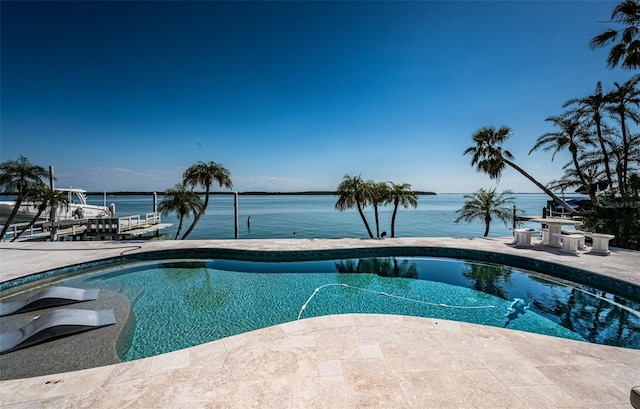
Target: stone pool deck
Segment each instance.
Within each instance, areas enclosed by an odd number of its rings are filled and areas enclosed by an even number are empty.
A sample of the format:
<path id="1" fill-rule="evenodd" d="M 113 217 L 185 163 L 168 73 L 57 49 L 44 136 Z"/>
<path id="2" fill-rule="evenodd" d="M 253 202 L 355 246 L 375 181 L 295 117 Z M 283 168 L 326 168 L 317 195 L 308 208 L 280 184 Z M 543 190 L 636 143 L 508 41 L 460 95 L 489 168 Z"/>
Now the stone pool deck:
<path id="1" fill-rule="evenodd" d="M 0 408 L 92 407 L 194 408 L 548 408 L 630 408 L 629 395 L 631 387 L 640 384 L 640 350 L 603 346 L 498 328 L 441 320 L 401 316 L 351 314 L 313 318 L 283 324 L 147 359 L 73 372 L 0 382 Z M 130 253 L 183 248 L 216 248 L 273 251 L 315 250 L 396 246 L 419 246 L 473 249 L 546 261 L 591 271 L 640 287 L 640 252 L 613 248 L 609 257 L 583 252 L 574 257 L 545 247 L 514 248 L 511 238 L 402 238 L 379 240 L 345 239 L 297 239 L 275 240 L 70 242 L 44 243 L 0 243 L 0 282 L 51 269 Z"/>

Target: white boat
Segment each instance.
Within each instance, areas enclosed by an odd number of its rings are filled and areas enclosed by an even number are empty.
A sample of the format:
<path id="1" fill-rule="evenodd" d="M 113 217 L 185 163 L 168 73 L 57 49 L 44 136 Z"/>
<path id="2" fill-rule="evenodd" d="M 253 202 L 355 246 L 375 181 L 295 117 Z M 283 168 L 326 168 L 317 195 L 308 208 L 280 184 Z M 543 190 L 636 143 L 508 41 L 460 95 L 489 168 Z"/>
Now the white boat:
<path id="1" fill-rule="evenodd" d="M 56 190 L 68 193 L 69 202 L 68 206 L 61 206 L 56 209 L 56 220 L 64 220 L 94 218 L 107 217 L 115 217 L 115 207 L 91 205 L 87 203 L 86 190 L 80 189 L 67 189 L 64 188 Z M 13 223 L 30 222 L 38 211 L 37 206 L 33 203 L 24 202 L 20 207 L 12 222 Z M 0 201 L 0 220 L 6 221 L 15 206 L 15 201 Z M 49 220 L 50 212 L 48 208 L 41 215 L 41 220 Z"/>

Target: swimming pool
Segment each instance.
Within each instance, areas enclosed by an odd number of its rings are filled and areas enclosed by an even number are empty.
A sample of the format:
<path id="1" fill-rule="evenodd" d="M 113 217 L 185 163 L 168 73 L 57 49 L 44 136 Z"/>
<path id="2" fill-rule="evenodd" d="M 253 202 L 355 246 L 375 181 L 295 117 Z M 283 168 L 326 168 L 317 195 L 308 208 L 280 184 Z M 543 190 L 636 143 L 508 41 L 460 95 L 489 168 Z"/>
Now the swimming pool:
<path id="1" fill-rule="evenodd" d="M 155 355 L 298 319 L 331 314 L 360 313 L 398 314 L 469 322 L 532 332 L 595 343 L 640 349 L 640 305 L 638 301 L 582 284 L 523 269 L 497 264 L 448 258 L 395 256 L 350 258 L 283 262 L 245 261 L 222 259 L 187 258 L 130 262 L 107 265 L 86 273 L 79 270 L 70 277 L 63 275 L 48 284 L 111 290 L 124 294 L 131 302 L 136 330 L 121 344 L 118 352 L 121 359 L 127 361 Z"/>

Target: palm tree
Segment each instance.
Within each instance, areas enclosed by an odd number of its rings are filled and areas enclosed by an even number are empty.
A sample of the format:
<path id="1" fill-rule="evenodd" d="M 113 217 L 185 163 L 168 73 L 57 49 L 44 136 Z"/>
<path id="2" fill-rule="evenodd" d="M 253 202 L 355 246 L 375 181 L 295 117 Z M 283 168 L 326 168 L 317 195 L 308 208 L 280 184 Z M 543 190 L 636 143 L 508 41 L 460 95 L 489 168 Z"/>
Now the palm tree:
<path id="1" fill-rule="evenodd" d="M 628 119 L 636 124 L 640 123 L 640 116 L 637 109 L 640 104 L 640 89 L 637 88 L 640 81 L 640 75 L 635 75 L 630 79 L 621 85 L 615 81 L 614 84 L 616 88 L 606 95 L 608 103 L 606 108 L 610 115 L 619 122 L 622 138 L 622 157 L 621 168 L 619 172 L 619 185 L 620 193 L 624 196 L 626 189 L 628 174 L 628 168 L 630 149 L 630 139 L 628 125 Z"/>
<path id="2" fill-rule="evenodd" d="M 592 49 L 601 48 L 610 43 L 615 43 L 619 40 L 621 41 L 611 47 L 607 60 L 608 67 L 613 68 L 617 66 L 622 58 L 621 67 L 625 69 L 635 69 L 640 67 L 640 1 L 636 0 L 625 0 L 614 8 L 611 17 L 612 21 L 626 26 L 620 30 L 610 29 L 594 37 L 589 44 Z"/>
<path id="3" fill-rule="evenodd" d="M 496 195 L 495 189 L 486 190 L 482 188 L 472 194 L 468 194 L 463 197 L 467 200 L 461 209 L 456 212 L 461 214 L 454 222 L 458 223 L 463 220 L 470 223 L 476 219 L 482 219 L 485 223 L 485 228 L 484 237 L 488 236 L 491 223 L 494 217 L 504 222 L 506 227 L 512 215 L 512 207 L 514 203 L 514 198 L 510 190 L 506 190 L 500 194 Z"/>
<path id="4" fill-rule="evenodd" d="M 69 202 L 69 199 L 65 192 L 50 189 L 46 184 L 40 183 L 33 189 L 27 192 L 25 200 L 33 204 L 37 208 L 37 212 L 28 225 L 18 232 L 15 237 L 11 240 L 12 242 L 19 238 L 23 233 L 31 228 L 40 218 L 43 212 L 48 208 L 53 209 L 57 206 L 67 206 Z"/>
<path id="5" fill-rule="evenodd" d="M 416 193 L 411 190 L 411 185 L 407 183 L 397 184 L 390 182 L 390 191 L 389 193 L 390 199 L 394 206 L 391 222 L 391 238 L 395 238 L 395 224 L 398 207 L 401 205 L 405 208 L 412 206 L 413 208 L 417 208 L 418 200 Z"/>
<path id="6" fill-rule="evenodd" d="M 4 193 L 17 193 L 15 204 L 13 209 L 0 233 L 0 240 L 4 237 L 9 227 L 20 207 L 30 189 L 33 189 L 37 184 L 42 183 L 42 179 L 48 176 L 48 171 L 44 168 L 40 166 L 31 164 L 26 157 L 21 155 L 17 160 L 10 160 L 0 164 L 0 187 Z"/>
<path id="7" fill-rule="evenodd" d="M 203 204 L 199 195 L 188 188 L 183 184 L 176 184 L 174 187 L 166 190 L 162 202 L 158 205 L 158 210 L 162 215 L 166 216 L 171 213 L 176 213 L 179 219 L 178 229 L 174 238 L 175 241 L 178 237 L 183 226 L 184 218 L 189 217 L 192 213 L 196 215 L 203 210 Z"/>
<path id="8" fill-rule="evenodd" d="M 476 171 L 488 174 L 491 179 L 499 179 L 506 165 L 511 167 L 523 175 L 547 194 L 558 204 L 564 207 L 568 212 L 575 213 L 576 211 L 547 188 L 518 166 L 512 161 L 516 158 L 508 151 L 499 146 L 511 135 L 511 128 L 503 126 L 498 130 L 491 126 L 481 128 L 471 136 L 476 145 L 466 149 L 463 155 L 473 154 L 471 165 L 476 167 Z"/>
<path id="9" fill-rule="evenodd" d="M 603 186 L 607 183 L 603 178 L 603 170 L 598 166 L 600 160 L 594 159 L 590 159 L 589 156 L 597 156 L 593 153 L 589 153 L 580 160 L 582 174 L 589 185 L 591 191 L 591 187 Z M 580 188 L 584 185 L 575 169 L 567 164 L 564 168 L 564 174 L 560 179 L 556 179 L 549 182 L 548 186 L 550 189 L 557 190 L 564 192 L 571 188 L 574 191 L 584 191 Z"/>
<path id="10" fill-rule="evenodd" d="M 601 152 L 607 180 L 608 186 L 613 189 L 612 171 L 610 167 L 609 148 L 607 147 L 608 141 L 604 138 L 606 128 L 603 119 L 606 109 L 606 99 L 602 91 L 602 83 L 598 80 L 594 93 L 588 97 L 571 99 L 565 102 L 563 106 L 564 108 L 577 104 L 578 106 L 575 111 L 579 118 L 587 118 L 595 125 L 596 131 L 596 135 Z"/>
<path id="11" fill-rule="evenodd" d="M 374 210 L 375 219 L 376 227 L 376 238 L 380 238 L 379 219 L 379 214 L 378 209 L 379 205 L 384 205 L 389 203 L 389 189 L 388 185 L 384 182 L 379 182 L 367 181 L 369 193 L 370 191 L 369 203 L 373 206 Z"/>
<path id="12" fill-rule="evenodd" d="M 186 169 L 183 175 L 183 183 L 194 188 L 199 185 L 205 187 L 205 199 L 201 211 L 197 212 L 192 223 L 183 236 L 183 241 L 191 233 L 202 216 L 205 212 L 209 202 L 209 196 L 211 187 L 214 182 L 218 182 L 220 187 L 224 187 L 231 189 L 233 186 L 229 170 L 222 166 L 212 161 L 207 163 L 201 161 Z"/>
<path id="13" fill-rule="evenodd" d="M 365 207 L 368 202 L 370 195 L 367 184 L 362 180 L 361 176 L 353 176 L 345 175 L 337 190 L 338 199 L 335 205 L 335 209 L 342 211 L 356 207 L 362 219 L 370 238 L 374 238 L 363 211 L 364 205 Z"/>
<path id="14" fill-rule="evenodd" d="M 593 204 L 596 201 L 595 192 L 589 189 L 590 185 L 585 176 L 582 170 L 582 165 L 579 163 L 578 156 L 585 146 L 593 144 L 584 126 L 576 117 L 565 114 L 562 116 L 553 116 L 546 119 L 561 129 L 556 132 L 548 132 L 538 138 L 535 144 L 529 152 L 529 154 L 541 148 L 545 151 L 553 150 L 552 161 L 557 153 L 564 149 L 568 149 L 571 154 L 573 164 L 577 175 L 583 187 L 589 191 L 589 195 Z"/>

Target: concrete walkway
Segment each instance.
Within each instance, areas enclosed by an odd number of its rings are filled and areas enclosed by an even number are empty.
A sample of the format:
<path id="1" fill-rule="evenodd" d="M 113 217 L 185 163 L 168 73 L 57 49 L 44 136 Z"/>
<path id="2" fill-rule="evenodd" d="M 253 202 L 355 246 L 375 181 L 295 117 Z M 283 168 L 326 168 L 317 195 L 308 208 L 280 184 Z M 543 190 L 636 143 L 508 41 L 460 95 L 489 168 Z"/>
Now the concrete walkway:
<path id="1" fill-rule="evenodd" d="M 632 386 L 640 384 L 640 351 L 592 344 L 485 326 L 416 317 L 353 314 L 313 318 L 279 325 L 147 359 L 63 374 L 0 382 L 0 408 L 92 407 L 193 408 L 477 408 L 630 408 L 629 393 Z M 640 281 L 640 253 L 613 248 L 610 256 L 604 257 L 586 253 L 570 256 L 546 248 L 516 249 L 511 244 L 512 239 L 452 238 L 405 238 L 380 240 L 341 239 L 337 240 L 289 240 L 113 242 L 0 243 L 0 282 L 50 269 L 118 255 L 122 253 L 181 248 L 220 248 L 271 251 L 315 250 L 388 246 L 432 246 L 481 250 L 501 254 L 524 256 L 592 271 L 637 285 Z"/>

